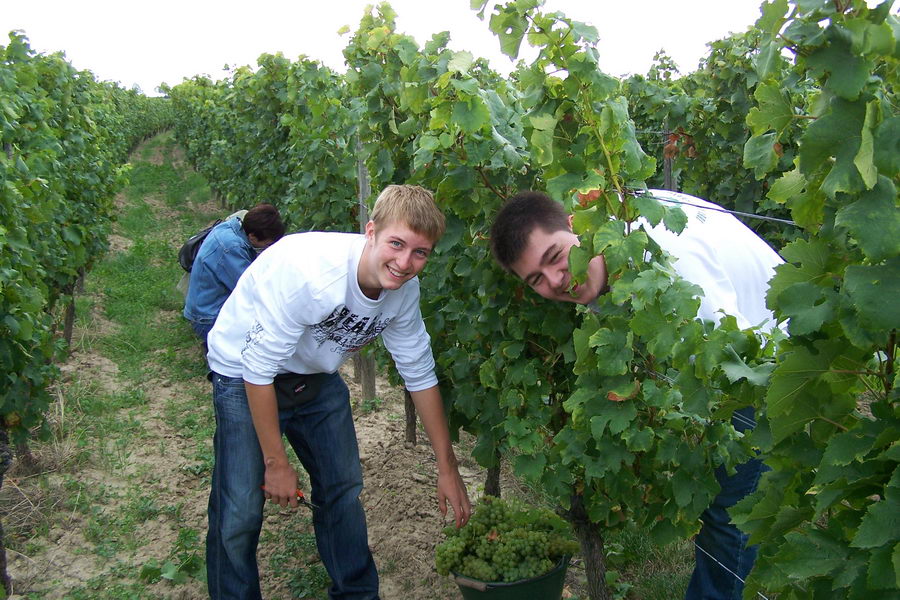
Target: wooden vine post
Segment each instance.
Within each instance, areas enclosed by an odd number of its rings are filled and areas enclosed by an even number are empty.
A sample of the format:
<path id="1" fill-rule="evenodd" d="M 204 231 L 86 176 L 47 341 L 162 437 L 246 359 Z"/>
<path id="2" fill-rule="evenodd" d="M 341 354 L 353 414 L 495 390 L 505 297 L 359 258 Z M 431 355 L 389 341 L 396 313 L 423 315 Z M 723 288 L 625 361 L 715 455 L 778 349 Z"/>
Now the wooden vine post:
<path id="1" fill-rule="evenodd" d="M 354 357 L 354 371 L 356 380 L 362 389 L 362 401 L 373 401 L 376 395 L 375 380 L 375 359 L 371 353 L 364 355 L 358 352 Z M 365 233 L 365 227 L 369 219 L 366 201 L 370 193 L 369 176 L 362 155 L 362 147 L 361 143 L 357 137 L 357 153 L 359 218 L 360 233 Z"/>
<path id="2" fill-rule="evenodd" d="M 2 487 L 4 476 L 12 462 L 12 452 L 10 447 L 8 434 L 6 429 L 0 423 L 0 490 Z M 8 574 L 6 552 L 2 522 L 0 522 L 0 587 L 4 592 L 4 596 L 8 595 L 12 593 L 11 584 L 11 579 Z"/>
<path id="3" fill-rule="evenodd" d="M 414 404 L 410 392 L 404 388 L 404 403 L 406 420 L 405 421 L 405 441 L 412 444 L 415 444 L 417 440 L 416 425 L 416 416 Z"/>

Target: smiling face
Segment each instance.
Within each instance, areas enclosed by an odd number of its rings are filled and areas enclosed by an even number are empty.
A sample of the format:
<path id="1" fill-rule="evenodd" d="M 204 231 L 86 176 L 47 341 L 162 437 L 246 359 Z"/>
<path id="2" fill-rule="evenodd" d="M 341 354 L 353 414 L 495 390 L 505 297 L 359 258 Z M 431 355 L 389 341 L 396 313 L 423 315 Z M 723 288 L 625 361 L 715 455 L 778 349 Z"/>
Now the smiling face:
<path id="1" fill-rule="evenodd" d="M 369 221 L 365 232 L 367 240 L 359 265 L 357 275 L 359 286 L 365 295 L 376 300 L 383 289 L 395 290 L 414 277 L 423 269 L 433 249 L 434 243 L 427 237 L 413 231 L 404 223 L 392 222 L 376 227 L 375 222 Z"/>
<path id="2" fill-rule="evenodd" d="M 569 252 L 572 246 L 579 245 L 578 237 L 569 229 L 548 232 L 537 226 L 529 234 L 527 244 L 519 259 L 510 265 L 512 271 L 540 295 L 545 298 L 552 300 L 586 304 L 597 298 L 602 290 L 606 287 L 607 275 L 603 256 L 598 256 L 590 261 L 586 281 L 570 290 L 571 278 L 568 262 Z"/>

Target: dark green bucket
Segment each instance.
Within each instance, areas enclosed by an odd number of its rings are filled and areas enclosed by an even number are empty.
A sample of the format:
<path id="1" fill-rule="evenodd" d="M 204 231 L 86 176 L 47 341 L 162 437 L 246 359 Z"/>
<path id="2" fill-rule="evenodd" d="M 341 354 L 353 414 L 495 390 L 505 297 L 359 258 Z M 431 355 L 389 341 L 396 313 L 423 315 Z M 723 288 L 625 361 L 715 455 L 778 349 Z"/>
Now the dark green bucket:
<path id="1" fill-rule="evenodd" d="M 569 557 L 564 557 L 553 570 L 538 577 L 509 583 L 499 582 L 485 582 L 453 573 L 455 582 L 458 584 L 464 600 L 521 600 L 526 598 L 530 600 L 560 600 L 562 594 L 566 572 L 569 562 Z"/>

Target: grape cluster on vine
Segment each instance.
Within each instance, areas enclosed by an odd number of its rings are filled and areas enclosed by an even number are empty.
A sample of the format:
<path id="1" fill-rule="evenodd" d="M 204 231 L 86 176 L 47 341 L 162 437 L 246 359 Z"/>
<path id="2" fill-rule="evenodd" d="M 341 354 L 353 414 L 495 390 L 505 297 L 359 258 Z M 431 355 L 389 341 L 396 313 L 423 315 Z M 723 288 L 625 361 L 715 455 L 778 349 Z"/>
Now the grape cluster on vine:
<path id="1" fill-rule="evenodd" d="M 565 557 L 570 556 L 578 551 L 578 543 L 572 538 L 570 526 L 561 518 L 546 508 L 532 508 L 512 504 L 498 498 L 486 495 L 475 509 L 467 525 L 459 529 L 449 527 L 444 530 L 447 539 L 436 547 L 436 567 L 439 574 L 447 575 L 451 572 L 475 579 L 494 582 L 510 582 L 537 577 L 550 571 Z"/>

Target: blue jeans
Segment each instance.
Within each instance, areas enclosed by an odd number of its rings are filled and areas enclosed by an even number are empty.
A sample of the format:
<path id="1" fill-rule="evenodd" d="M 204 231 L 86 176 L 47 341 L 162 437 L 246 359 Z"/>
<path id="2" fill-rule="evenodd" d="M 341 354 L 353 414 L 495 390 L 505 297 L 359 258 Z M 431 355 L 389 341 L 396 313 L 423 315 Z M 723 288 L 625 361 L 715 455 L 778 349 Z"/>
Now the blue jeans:
<path id="1" fill-rule="evenodd" d="M 190 324 L 194 332 L 206 347 L 207 337 L 215 322 L 214 320 L 206 322 L 194 321 L 189 321 Z"/>
<path id="2" fill-rule="evenodd" d="M 760 459 L 752 459 L 738 466 L 734 475 L 729 477 L 723 467 L 717 468 L 715 474 L 721 489 L 711 505 L 701 515 L 703 525 L 695 540 L 695 567 L 685 596 L 686 600 L 741 600 L 745 581 L 753 566 L 758 552 L 758 546 L 747 546 L 749 535 L 742 533 L 732 522 L 726 510 L 757 489 L 761 474 L 769 469 Z M 755 427 L 753 407 L 749 407 L 735 412 L 731 422 L 737 431 L 742 431 Z"/>
<path id="3" fill-rule="evenodd" d="M 319 554 L 332 580 L 328 596 L 334 600 L 378 600 L 378 575 L 368 544 L 365 516 L 358 497 L 362 487 L 362 473 L 347 387 L 337 373 L 326 378 L 316 398 L 292 409 L 279 411 L 280 426 L 311 479 L 310 499 L 317 507 L 312 513 Z M 208 587 L 212 600 L 256 600 L 261 598 L 256 553 L 263 517 L 264 496 L 260 488 L 264 480 L 263 458 L 249 409 L 243 380 L 212 373 L 216 426 L 214 444 L 215 460 L 208 511 L 207 562 Z"/>

